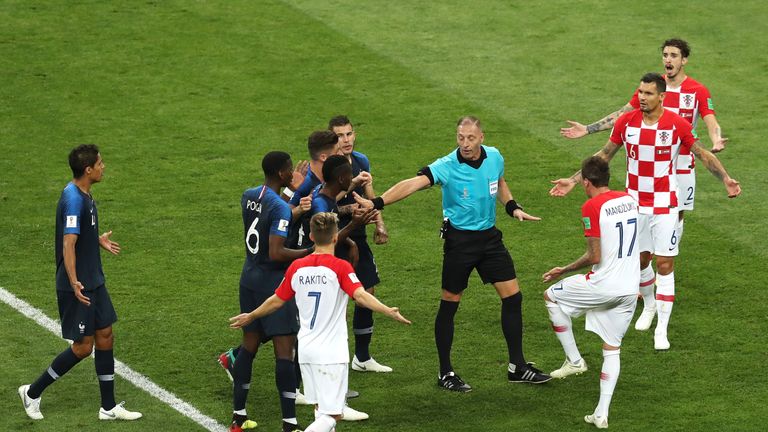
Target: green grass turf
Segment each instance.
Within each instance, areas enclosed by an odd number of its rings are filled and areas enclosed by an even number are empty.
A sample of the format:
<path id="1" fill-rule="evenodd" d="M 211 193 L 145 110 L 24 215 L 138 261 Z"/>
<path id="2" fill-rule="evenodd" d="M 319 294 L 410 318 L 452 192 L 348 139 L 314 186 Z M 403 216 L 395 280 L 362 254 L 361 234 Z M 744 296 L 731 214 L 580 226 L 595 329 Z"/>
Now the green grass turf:
<path id="1" fill-rule="evenodd" d="M 608 138 L 604 134 L 573 142 L 558 137 L 565 118 L 591 122 L 625 104 L 642 73 L 661 69 L 658 45 L 667 37 L 682 36 L 694 45 L 687 72 L 710 88 L 729 147 L 720 157 L 745 190 L 738 200 L 727 200 L 722 186 L 700 168 L 697 210 L 688 216 L 681 257 L 677 260 L 678 299 L 670 330 L 672 351 L 655 355 L 650 335 L 629 330 L 622 351 L 622 373 L 611 410 L 611 427 L 623 430 L 762 430 L 768 386 L 764 375 L 766 295 L 760 283 L 766 262 L 765 147 L 762 140 L 768 103 L 759 89 L 766 88 L 763 19 L 768 8 L 760 1 L 729 3 L 705 1 L 688 6 L 668 2 L 620 3 L 603 1 L 517 3 L 486 1 L 412 5 L 407 2 L 51 2 L 6 1 L 0 4 L 0 227 L 0 284 L 55 318 L 53 228 L 56 199 L 70 176 L 65 155 L 76 142 L 100 143 L 107 166 L 105 181 L 94 188 L 104 229 L 113 229 L 124 254 L 104 259 L 106 276 L 121 319 L 115 327 L 117 358 L 223 423 L 230 417 L 230 385 L 214 361 L 216 354 L 239 340 L 225 320 L 237 311 L 237 283 L 243 255 L 239 200 L 242 190 L 261 181 L 260 159 L 267 150 L 283 149 L 303 159 L 306 136 L 336 114 L 347 113 L 357 125 L 359 149 L 370 156 L 379 192 L 450 150 L 454 144 L 454 122 L 461 114 L 478 114 L 486 124 L 486 142 L 502 149 L 512 193 L 541 223 L 516 223 L 499 212 L 499 223 L 514 257 L 525 299 L 526 354 L 547 371 L 560 366 L 563 356 L 540 299 L 542 272 L 579 256 L 584 246 L 579 225 L 580 192 L 561 200 L 548 197 L 548 180 L 570 174 Z M 505 356 L 496 295 L 474 276 L 457 317 L 454 365 L 476 391 L 463 396 L 437 390 L 432 323 L 439 296 L 440 239 L 440 190 L 434 188 L 385 210 L 392 242 L 374 249 L 382 278 L 378 294 L 415 321 L 409 329 L 378 317 L 372 353 L 395 368 L 393 375 L 351 375 L 350 384 L 364 395 L 352 405 L 371 414 L 370 421 L 338 427 L 356 431 L 588 430 L 580 418 L 596 405 L 600 359 L 599 338 L 578 328 L 575 336 L 591 368 L 585 375 L 539 387 L 512 386 L 504 380 Z M 43 422 L 31 425 L 19 407 L 15 387 L 36 377 L 65 345 L 6 306 L 1 306 L 0 430 L 104 430 L 95 419 L 98 396 L 90 359 L 45 393 Z M 109 425 L 109 429 L 195 430 L 195 425 L 120 379 L 116 394 L 147 416 L 137 424 Z M 257 358 L 248 410 L 265 431 L 280 426 L 270 345 Z M 623 167 L 616 161 L 613 186 L 622 187 Z M 306 425 L 312 412 L 300 406 L 299 418 Z"/>

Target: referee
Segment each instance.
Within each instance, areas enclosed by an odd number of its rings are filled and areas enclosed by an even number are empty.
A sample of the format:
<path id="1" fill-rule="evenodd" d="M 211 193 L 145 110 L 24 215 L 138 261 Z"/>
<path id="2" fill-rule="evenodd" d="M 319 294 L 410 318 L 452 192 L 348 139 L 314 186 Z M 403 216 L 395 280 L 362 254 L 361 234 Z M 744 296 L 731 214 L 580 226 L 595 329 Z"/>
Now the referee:
<path id="1" fill-rule="evenodd" d="M 508 377 L 509 382 L 544 383 L 552 378 L 525 361 L 522 346 L 523 323 L 521 306 L 522 298 L 511 257 L 502 241 L 502 234 L 495 226 L 495 201 L 504 202 L 507 213 L 518 220 L 541 220 L 528 214 L 515 202 L 504 179 L 504 159 L 496 148 L 483 145 L 484 136 L 480 120 L 472 115 L 459 118 L 457 125 L 457 149 L 420 170 L 417 176 L 400 182 L 378 197 L 368 200 L 355 196 L 360 204 L 378 209 L 403 199 L 420 190 L 438 184 L 442 186 L 444 224 L 443 228 L 444 248 L 441 301 L 435 321 L 435 338 L 440 364 L 438 386 L 456 392 L 469 392 L 472 388 L 454 372 L 450 356 L 454 331 L 454 318 L 471 272 L 476 269 L 484 283 L 492 283 L 501 299 L 501 323 L 509 354 Z"/>

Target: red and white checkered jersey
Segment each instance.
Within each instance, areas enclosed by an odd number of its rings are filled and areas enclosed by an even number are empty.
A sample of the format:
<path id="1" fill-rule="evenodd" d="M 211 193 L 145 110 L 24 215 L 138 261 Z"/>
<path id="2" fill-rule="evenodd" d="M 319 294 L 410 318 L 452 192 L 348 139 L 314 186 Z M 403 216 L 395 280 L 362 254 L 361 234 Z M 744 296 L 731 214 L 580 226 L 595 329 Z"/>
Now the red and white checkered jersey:
<path id="1" fill-rule="evenodd" d="M 638 220 L 637 202 L 625 192 L 609 191 L 589 199 L 582 207 L 582 214 L 585 237 L 596 237 L 600 239 L 600 262 L 594 265 L 586 277 L 588 285 L 597 292 L 613 296 L 633 295 L 638 293 L 640 280 L 640 253 L 637 236 Z"/>
<path id="2" fill-rule="evenodd" d="M 702 118 L 710 114 L 715 114 L 714 108 L 709 90 L 702 84 L 687 76 L 680 86 L 676 87 L 667 86 L 665 97 L 663 101 L 663 106 L 667 109 L 676 113 L 691 123 L 695 130 L 698 118 Z M 691 172 L 695 165 L 693 154 L 682 148 L 677 160 L 677 170 L 678 174 L 686 174 Z M 639 100 L 637 90 L 629 103 L 635 108 L 639 108 Z"/>
<path id="3" fill-rule="evenodd" d="M 347 363 L 349 359 L 346 312 L 348 298 L 353 295 L 356 289 L 362 287 L 352 267 L 348 262 L 327 254 L 313 254 L 294 261 L 287 270 L 284 279 L 275 292 L 278 297 L 286 301 L 295 296 L 300 322 L 298 337 L 300 363 L 324 364 Z"/>
<path id="4" fill-rule="evenodd" d="M 639 203 L 639 212 L 645 214 L 666 214 L 678 206 L 677 191 L 676 164 L 673 162 L 682 148 L 689 150 L 695 141 L 690 123 L 678 115 L 665 109 L 656 124 L 650 125 L 644 124 L 642 111 L 637 109 L 624 114 L 617 119 L 611 134 L 610 141 L 619 146 L 624 146 L 627 154 L 627 167 L 626 190 Z"/>

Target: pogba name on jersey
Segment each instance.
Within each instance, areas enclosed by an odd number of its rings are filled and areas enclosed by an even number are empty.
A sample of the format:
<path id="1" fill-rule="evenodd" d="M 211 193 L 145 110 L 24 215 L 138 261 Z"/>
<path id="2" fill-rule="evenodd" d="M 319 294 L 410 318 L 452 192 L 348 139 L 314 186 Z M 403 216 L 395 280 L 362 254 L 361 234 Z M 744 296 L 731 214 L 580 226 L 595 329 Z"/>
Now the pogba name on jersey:
<path id="1" fill-rule="evenodd" d="M 633 202 L 631 203 L 623 203 L 616 206 L 611 207 L 607 207 L 604 209 L 607 216 L 611 216 L 627 212 L 635 209 L 637 205 Z"/>
<path id="2" fill-rule="evenodd" d="M 313 275 L 298 275 L 298 283 L 302 285 L 311 285 L 326 284 L 328 283 L 328 279 L 326 275 L 318 274 Z"/>

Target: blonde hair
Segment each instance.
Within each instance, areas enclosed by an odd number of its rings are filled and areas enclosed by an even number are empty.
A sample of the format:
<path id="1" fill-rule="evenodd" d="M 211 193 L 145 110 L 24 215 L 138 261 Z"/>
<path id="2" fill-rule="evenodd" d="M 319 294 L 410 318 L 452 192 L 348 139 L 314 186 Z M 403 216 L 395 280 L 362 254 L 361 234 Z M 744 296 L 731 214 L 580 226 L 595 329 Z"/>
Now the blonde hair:
<path id="1" fill-rule="evenodd" d="M 327 212 L 322 212 L 314 215 L 310 221 L 310 231 L 313 237 L 315 244 L 319 246 L 325 246 L 331 244 L 334 236 L 338 230 L 338 218 L 335 213 Z"/>

